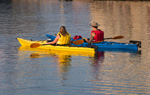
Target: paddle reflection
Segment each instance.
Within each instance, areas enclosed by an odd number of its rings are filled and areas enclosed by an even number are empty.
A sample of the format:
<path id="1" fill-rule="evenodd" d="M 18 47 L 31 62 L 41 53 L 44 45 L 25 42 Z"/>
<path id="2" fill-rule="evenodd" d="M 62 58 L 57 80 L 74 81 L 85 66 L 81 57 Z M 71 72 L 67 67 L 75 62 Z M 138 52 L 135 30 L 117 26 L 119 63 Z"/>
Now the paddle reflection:
<path id="1" fill-rule="evenodd" d="M 40 58 L 42 56 L 40 54 L 36 53 L 32 53 L 30 56 L 30 58 Z"/>

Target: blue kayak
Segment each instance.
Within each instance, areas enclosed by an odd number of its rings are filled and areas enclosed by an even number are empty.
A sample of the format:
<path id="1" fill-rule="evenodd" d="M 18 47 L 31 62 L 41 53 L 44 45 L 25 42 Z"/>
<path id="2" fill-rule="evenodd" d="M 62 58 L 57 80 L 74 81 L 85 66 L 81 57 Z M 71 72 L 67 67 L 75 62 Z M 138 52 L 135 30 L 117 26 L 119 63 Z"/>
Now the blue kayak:
<path id="1" fill-rule="evenodd" d="M 124 43 L 114 42 L 105 41 L 97 43 L 93 43 L 90 45 L 96 46 L 97 46 L 99 52 L 100 51 L 115 51 L 128 52 L 126 51 L 131 52 L 137 52 L 138 51 L 138 47 L 140 47 L 141 43 L 140 41 L 129 41 L 132 43 Z M 73 46 L 82 47 L 88 47 L 89 45 L 87 42 L 82 43 L 84 44 L 76 45 L 72 43 L 71 45 Z M 56 36 L 51 35 L 47 34 L 45 35 L 53 41 L 54 40 Z M 76 41 L 72 38 L 71 39 L 72 41 Z"/>

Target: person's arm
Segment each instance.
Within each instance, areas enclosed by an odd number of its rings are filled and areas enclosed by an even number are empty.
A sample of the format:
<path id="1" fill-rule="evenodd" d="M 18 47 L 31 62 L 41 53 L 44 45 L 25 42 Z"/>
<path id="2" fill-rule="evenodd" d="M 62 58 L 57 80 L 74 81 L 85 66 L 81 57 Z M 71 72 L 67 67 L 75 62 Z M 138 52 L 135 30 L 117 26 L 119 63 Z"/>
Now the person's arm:
<path id="1" fill-rule="evenodd" d="M 86 38 L 85 39 L 86 42 L 90 44 L 92 43 L 90 42 L 92 42 L 95 35 L 95 33 L 92 33 L 89 40 Z"/>
<path id="2" fill-rule="evenodd" d="M 55 39 L 54 40 L 54 41 L 46 43 L 49 44 L 53 44 L 57 43 L 57 42 L 60 37 L 60 35 L 57 35 Z"/>

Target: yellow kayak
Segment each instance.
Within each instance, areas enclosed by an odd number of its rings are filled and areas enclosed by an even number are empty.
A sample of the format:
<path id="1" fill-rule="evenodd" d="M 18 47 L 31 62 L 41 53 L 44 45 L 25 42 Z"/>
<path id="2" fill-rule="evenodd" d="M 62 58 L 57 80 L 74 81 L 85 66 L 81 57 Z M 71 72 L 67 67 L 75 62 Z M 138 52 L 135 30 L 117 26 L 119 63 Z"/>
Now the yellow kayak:
<path id="1" fill-rule="evenodd" d="M 58 52 L 63 51 L 64 51 L 68 53 L 72 53 L 75 52 L 80 54 L 81 53 L 90 54 L 88 55 L 93 54 L 91 55 L 95 54 L 95 49 L 94 48 L 84 47 L 76 47 L 62 46 L 47 45 L 42 45 L 36 48 L 31 48 L 34 49 L 48 50 L 51 51 L 60 51 Z M 21 45 L 22 46 L 29 47 L 32 45 L 30 44 L 37 43 L 41 44 L 45 44 L 48 42 L 46 40 L 42 41 L 35 41 L 19 38 L 17 38 L 17 39 Z"/>

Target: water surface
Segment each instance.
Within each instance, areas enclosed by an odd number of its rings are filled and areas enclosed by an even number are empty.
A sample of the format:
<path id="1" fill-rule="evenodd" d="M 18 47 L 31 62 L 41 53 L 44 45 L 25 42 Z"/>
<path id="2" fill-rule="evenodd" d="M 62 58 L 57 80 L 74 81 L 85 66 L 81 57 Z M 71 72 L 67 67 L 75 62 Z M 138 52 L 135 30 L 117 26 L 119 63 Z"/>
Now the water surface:
<path id="1" fill-rule="evenodd" d="M 150 30 L 149 28 L 150 24 L 150 2 L 146 1 L 109 1 L 77 0 L 44 0 L 40 1 L 36 0 L 13 0 L 10 2 L 4 3 L 0 3 L 0 72 L 0 93 L 4 95 L 70 95 L 125 95 L 150 94 L 150 64 L 150 51 L 149 47 L 150 39 L 149 40 Z M 98 56 L 84 55 L 80 55 L 56 52 L 43 52 L 34 50 L 26 49 L 21 49 L 20 45 L 16 38 L 18 37 L 27 39 L 38 40 L 43 40 L 47 39 L 45 34 L 49 34 L 54 35 L 59 31 L 59 27 L 62 25 L 66 26 L 67 30 L 73 38 L 76 35 L 81 35 L 84 37 L 89 37 L 91 29 L 90 23 L 94 21 L 99 22 L 101 26 L 99 28 L 103 30 L 106 38 L 121 35 L 125 36 L 123 39 L 115 40 L 111 40 L 109 41 L 124 42 L 128 42 L 132 40 L 142 41 L 142 47 L 140 50 L 141 52 L 134 53 L 128 52 L 119 52 L 111 51 L 99 52 Z"/>

